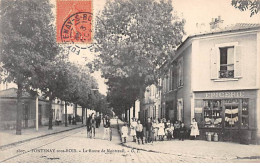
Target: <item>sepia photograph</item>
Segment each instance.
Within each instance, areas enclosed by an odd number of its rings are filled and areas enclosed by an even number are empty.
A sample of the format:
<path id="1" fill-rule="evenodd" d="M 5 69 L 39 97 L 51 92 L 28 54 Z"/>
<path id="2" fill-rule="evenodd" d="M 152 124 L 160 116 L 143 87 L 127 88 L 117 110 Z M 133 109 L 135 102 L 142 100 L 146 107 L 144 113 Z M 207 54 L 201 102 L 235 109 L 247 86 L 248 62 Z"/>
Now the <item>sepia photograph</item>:
<path id="1" fill-rule="evenodd" d="M 260 0 L 0 0 L 0 163 L 42 163 L 93 163 L 140 163 L 171 163 L 175 164 L 200 163 L 208 164 L 217 163 L 260 163 Z"/>

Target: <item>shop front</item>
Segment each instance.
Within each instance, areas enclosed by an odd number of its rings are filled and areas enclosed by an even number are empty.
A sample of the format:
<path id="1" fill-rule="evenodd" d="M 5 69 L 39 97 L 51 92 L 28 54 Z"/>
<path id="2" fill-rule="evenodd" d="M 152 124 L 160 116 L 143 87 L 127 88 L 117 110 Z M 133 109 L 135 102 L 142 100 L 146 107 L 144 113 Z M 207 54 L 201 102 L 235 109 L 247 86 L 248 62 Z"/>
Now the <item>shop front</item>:
<path id="1" fill-rule="evenodd" d="M 247 144 L 251 143 L 255 143 L 256 139 L 256 130 L 257 126 L 256 117 L 256 90 L 242 90 L 240 91 L 222 91 L 200 92 L 196 92 L 195 95 L 194 115 L 199 125 L 200 131 L 200 139 L 203 139 L 215 141 L 223 141 L 238 142 Z"/>

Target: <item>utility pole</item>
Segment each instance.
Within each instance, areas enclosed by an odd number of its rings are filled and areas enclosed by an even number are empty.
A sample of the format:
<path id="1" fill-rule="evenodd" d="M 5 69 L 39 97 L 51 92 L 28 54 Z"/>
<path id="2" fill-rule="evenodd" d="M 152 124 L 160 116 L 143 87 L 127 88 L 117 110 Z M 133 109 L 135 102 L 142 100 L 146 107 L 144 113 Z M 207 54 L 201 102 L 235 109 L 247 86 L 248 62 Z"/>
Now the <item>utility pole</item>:
<path id="1" fill-rule="evenodd" d="M 77 123 L 77 104 L 75 104 L 75 126 Z"/>

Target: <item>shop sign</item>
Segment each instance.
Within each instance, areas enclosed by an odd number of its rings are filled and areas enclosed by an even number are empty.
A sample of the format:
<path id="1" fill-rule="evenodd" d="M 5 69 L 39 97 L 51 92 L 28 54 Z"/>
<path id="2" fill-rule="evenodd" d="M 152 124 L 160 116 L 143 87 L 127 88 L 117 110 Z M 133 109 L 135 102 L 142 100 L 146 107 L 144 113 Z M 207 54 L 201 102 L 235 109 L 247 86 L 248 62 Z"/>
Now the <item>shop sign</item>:
<path id="1" fill-rule="evenodd" d="M 238 92 L 213 92 L 205 93 L 205 98 L 240 98 L 245 96 L 244 93 L 245 92 L 240 91 Z"/>
<path id="2" fill-rule="evenodd" d="M 202 113 L 203 108 L 196 107 L 194 111 L 196 113 Z"/>

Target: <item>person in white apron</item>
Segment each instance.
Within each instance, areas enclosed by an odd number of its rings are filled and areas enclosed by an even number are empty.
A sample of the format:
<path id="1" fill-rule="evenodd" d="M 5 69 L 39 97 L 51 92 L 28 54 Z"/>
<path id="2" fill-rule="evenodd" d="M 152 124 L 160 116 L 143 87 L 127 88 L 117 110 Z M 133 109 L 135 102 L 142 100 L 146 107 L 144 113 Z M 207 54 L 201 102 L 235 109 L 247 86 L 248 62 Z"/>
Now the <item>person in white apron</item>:
<path id="1" fill-rule="evenodd" d="M 159 129 L 158 132 L 159 140 L 163 141 L 165 134 L 165 130 L 164 132 L 165 126 L 165 125 L 162 119 L 161 121 L 158 125 Z"/>
<path id="2" fill-rule="evenodd" d="M 122 142 L 126 143 L 126 139 L 128 136 L 128 130 L 127 123 L 125 123 L 123 127 L 122 125 L 121 131 L 122 135 Z"/>
<path id="3" fill-rule="evenodd" d="M 199 131 L 197 122 L 196 122 L 195 118 L 193 118 L 191 124 L 191 131 L 190 135 L 192 139 L 196 139 L 196 135 L 197 137 L 199 135 Z"/>
<path id="4" fill-rule="evenodd" d="M 133 142 L 136 142 L 136 129 L 137 123 L 135 118 L 132 118 L 132 121 L 130 125 L 130 136 L 134 137 L 133 138 Z"/>

